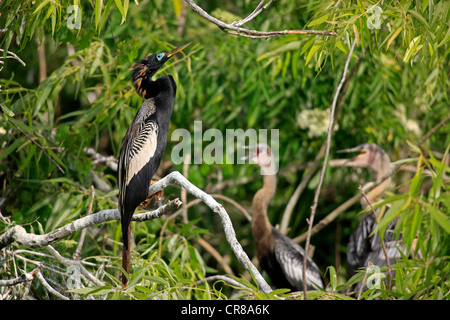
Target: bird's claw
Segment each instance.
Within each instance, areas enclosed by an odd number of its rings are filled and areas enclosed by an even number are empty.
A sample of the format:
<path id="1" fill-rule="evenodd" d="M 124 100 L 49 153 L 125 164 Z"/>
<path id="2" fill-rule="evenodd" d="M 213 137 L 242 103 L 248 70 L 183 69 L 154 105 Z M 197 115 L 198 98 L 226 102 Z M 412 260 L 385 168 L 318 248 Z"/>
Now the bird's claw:
<path id="1" fill-rule="evenodd" d="M 155 198 L 155 203 L 156 203 L 160 202 L 163 198 L 164 194 L 164 190 L 161 190 L 151 195 L 145 200 L 141 203 L 141 206 L 145 208 L 145 207 L 149 205 L 151 201 Z M 151 185 L 157 182 L 156 180 L 151 180 L 150 185 Z"/>

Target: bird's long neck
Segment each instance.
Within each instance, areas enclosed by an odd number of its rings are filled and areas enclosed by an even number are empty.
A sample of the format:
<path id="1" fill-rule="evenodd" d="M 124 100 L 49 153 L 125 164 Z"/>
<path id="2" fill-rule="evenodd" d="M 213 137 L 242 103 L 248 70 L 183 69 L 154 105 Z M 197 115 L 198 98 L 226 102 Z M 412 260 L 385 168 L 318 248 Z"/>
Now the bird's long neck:
<path id="1" fill-rule="evenodd" d="M 147 99 L 155 97 L 162 94 L 167 94 L 171 95 L 176 93 L 176 84 L 172 76 L 168 75 L 164 75 L 154 80 L 148 78 L 142 79 L 141 87 L 140 88 L 140 92 L 141 96 Z"/>
<path id="2" fill-rule="evenodd" d="M 380 201 L 385 191 L 388 189 L 391 182 L 391 178 L 389 177 L 377 186 L 367 193 L 367 197 L 371 204 L 375 204 L 375 203 Z M 390 172 L 390 161 L 387 155 L 383 155 L 377 160 L 377 164 L 373 168 L 376 173 L 376 179 L 377 181 L 384 177 L 384 176 Z M 367 200 L 361 198 L 361 203 L 363 208 L 367 208 L 368 206 Z"/>
<path id="3" fill-rule="evenodd" d="M 274 195 L 276 190 L 276 175 L 264 175 L 264 180 L 263 187 L 259 190 L 258 190 L 253 199 L 252 208 L 253 213 L 251 227 L 252 225 L 252 232 L 255 239 L 266 239 L 271 236 L 272 227 L 268 219 L 267 212 L 268 206 L 271 199 Z"/>

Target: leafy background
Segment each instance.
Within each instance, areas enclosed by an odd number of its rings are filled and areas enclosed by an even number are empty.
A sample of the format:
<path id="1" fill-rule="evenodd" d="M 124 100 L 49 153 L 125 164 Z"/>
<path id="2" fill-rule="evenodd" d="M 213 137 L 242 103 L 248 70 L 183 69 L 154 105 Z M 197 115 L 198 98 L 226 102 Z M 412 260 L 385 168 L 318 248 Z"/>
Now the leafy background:
<path id="1" fill-rule="evenodd" d="M 123 136 L 142 100 L 132 88 L 129 70 L 139 58 L 191 41 L 191 45 L 168 63 L 160 73 L 171 73 L 179 86 L 170 129 L 183 128 L 193 132 L 194 121 L 202 121 L 202 129 L 279 129 L 280 167 L 277 192 L 268 209 L 271 223 L 278 224 L 288 201 L 324 142 L 329 109 L 353 38 L 359 37 L 350 67 L 360 61 L 349 84 L 345 100 L 331 144 L 331 157 L 336 158 L 334 151 L 367 142 L 377 143 L 389 154 L 392 161 L 405 159 L 411 171 L 403 170 L 393 176 L 393 185 L 384 198 L 397 209 L 381 225 L 398 216 L 408 247 L 416 235 L 422 256 L 398 262 L 392 288 L 383 281 L 380 290 L 367 290 L 361 298 L 406 299 L 448 299 L 450 233 L 448 179 L 449 126 L 444 126 L 419 146 L 419 139 L 448 115 L 450 7 L 447 1 L 278 1 L 246 26 L 260 30 L 311 29 L 335 31 L 339 36 L 283 36 L 267 39 L 249 39 L 225 34 L 187 7 L 185 25 L 182 21 L 184 2 L 180 0 L 106 1 L 8 1 L 0 2 L 1 45 L 3 52 L 0 76 L 2 113 L 0 123 L 1 233 L 9 229 L 11 223 L 24 225 L 30 233 L 46 233 L 87 214 L 91 198 L 91 185 L 96 186 L 92 212 L 117 206 L 116 172 L 108 166 L 96 163 L 85 151 L 89 146 L 101 154 L 117 158 Z M 179 217 L 132 224 L 136 244 L 130 286 L 123 291 L 118 281 L 121 249 L 119 223 L 109 223 L 89 229 L 80 255 L 85 266 L 107 285 L 99 288 L 90 286 L 67 292 L 70 273 L 43 249 L 30 250 L 14 245 L 2 251 L 0 278 L 8 279 L 41 265 L 44 275 L 54 287 L 73 298 L 143 299 L 159 297 L 170 299 L 225 299 L 231 297 L 236 288 L 223 282 L 194 284 L 206 276 L 228 274 L 244 286 L 245 297 L 266 298 L 233 256 L 217 217 L 203 203 L 188 208 L 188 223 Z M 350 287 L 345 256 L 348 237 L 358 224 L 361 209 L 358 203 L 312 238 L 315 259 L 325 276 L 330 291 L 318 293 L 312 297 L 338 299 L 350 297 L 339 294 Z M 253 165 L 208 164 L 189 164 L 188 179 L 206 192 L 219 193 L 237 202 L 251 212 L 251 199 L 263 183 Z M 319 221 L 340 204 L 358 192 L 358 185 L 374 179 L 368 170 L 327 167 L 315 221 Z M 227 23 L 249 15 L 256 5 L 252 0 L 198 2 L 206 11 Z M 318 178 L 316 173 L 298 201 L 289 225 L 289 236 L 294 237 L 304 232 Z M 234 205 L 223 201 L 237 232 L 237 237 L 250 257 L 254 257 L 254 245 L 248 221 Z M 169 141 L 164 160 L 157 174 L 161 177 L 173 170 L 183 171 L 187 169 L 171 163 L 170 152 L 177 142 Z M 367 8 L 375 4 L 383 8 L 381 29 L 369 29 Z M 80 236 L 78 232 L 72 237 L 53 245 L 64 256 L 71 258 Z M 69 29 L 70 4 L 81 7 L 81 29 Z M 20 299 L 27 285 L 23 284 L 11 290 L 1 287 L 3 298 Z M 29 295 L 39 299 L 54 299 L 34 280 Z M 233 274 L 225 270 L 202 242 L 213 246 Z M 181 196 L 178 188 L 169 188 L 164 192 L 167 199 Z M 8 57 L 7 50 L 15 52 L 26 65 Z M 227 188 L 216 188 L 218 182 L 226 182 Z"/>

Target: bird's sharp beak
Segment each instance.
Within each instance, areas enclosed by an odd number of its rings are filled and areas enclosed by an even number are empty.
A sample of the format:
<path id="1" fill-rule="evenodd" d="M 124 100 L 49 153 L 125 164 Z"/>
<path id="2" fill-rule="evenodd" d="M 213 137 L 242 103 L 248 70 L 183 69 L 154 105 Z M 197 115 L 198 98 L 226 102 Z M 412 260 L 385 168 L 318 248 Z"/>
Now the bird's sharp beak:
<path id="1" fill-rule="evenodd" d="M 188 42 L 190 43 L 185 44 L 174 49 L 167 53 L 166 56 L 168 58 L 172 57 L 172 56 L 181 51 L 192 43 L 193 42 Z"/>
<path id="2" fill-rule="evenodd" d="M 346 153 L 359 152 L 357 153 L 359 154 L 352 158 L 348 159 L 335 159 L 336 163 L 340 162 L 339 163 L 338 166 L 363 166 L 366 164 L 368 155 L 367 152 L 369 151 L 361 146 L 357 146 L 357 147 L 339 150 L 336 151 L 336 153 Z"/>
<path id="3" fill-rule="evenodd" d="M 359 146 L 356 146 L 358 147 L 344 149 L 338 150 L 337 149 L 336 153 L 345 153 L 358 152 L 362 152 L 365 150 Z"/>

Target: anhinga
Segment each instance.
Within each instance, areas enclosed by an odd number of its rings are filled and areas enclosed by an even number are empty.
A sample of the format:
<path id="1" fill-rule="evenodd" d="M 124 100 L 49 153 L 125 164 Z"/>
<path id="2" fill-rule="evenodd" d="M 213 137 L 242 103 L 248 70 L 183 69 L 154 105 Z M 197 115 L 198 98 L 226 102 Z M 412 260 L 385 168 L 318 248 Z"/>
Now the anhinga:
<path id="1" fill-rule="evenodd" d="M 260 143 L 246 148 L 255 150 L 249 157 L 252 162 L 260 166 L 263 177 L 263 187 L 257 191 L 253 199 L 252 206 L 252 220 L 251 222 L 252 234 L 256 242 L 256 247 L 257 257 L 263 270 L 266 271 L 270 278 L 273 286 L 279 288 L 288 288 L 294 291 L 298 291 L 303 290 L 303 259 L 305 252 L 302 247 L 273 227 L 268 220 L 267 209 L 270 201 L 276 191 L 277 178 L 274 169 L 274 159 L 270 147 L 265 144 Z M 308 256 L 306 273 L 308 290 L 314 290 L 320 288 L 324 288 L 324 283 L 320 271 L 312 259 Z"/>
<path id="2" fill-rule="evenodd" d="M 382 266 L 386 265 L 386 258 L 378 233 L 370 236 L 377 224 L 376 218 L 370 209 L 364 216 L 357 228 L 350 237 L 347 247 L 347 258 L 349 265 L 349 274 L 353 276 L 361 267 L 367 267 L 369 263 L 378 266 Z M 347 166 L 368 167 L 375 171 L 377 180 L 383 178 L 390 170 L 390 159 L 384 150 L 375 144 L 371 143 L 366 143 L 353 148 L 337 151 L 340 152 L 360 152 L 354 158 L 346 160 L 343 165 Z M 387 226 L 384 237 L 384 243 L 390 264 L 394 263 L 398 259 L 402 256 L 399 250 L 405 251 L 398 238 L 397 240 L 394 229 L 398 221 L 394 220 Z M 367 193 L 367 198 L 372 205 L 381 200 L 383 194 L 390 184 L 392 179 L 388 178 L 379 185 Z M 377 217 L 385 211 L 389 210 L 389 205 L 376 210 Z M 369 205 L 364 197 L 361 200 L 361 205 L 365 210 Z"/>
<path id="3" fill-rule="evenodd" d="M 168 135 L 170 119 L 176 94 L 176 83 L 171 75 L 164 75 L 152 81 L 153 75 L 161 68 L 168 59 L 189 45 L 189 43 L 165 53 L 152 54 L 142 59 L 133 67 L 132 80 L 136 90 L 145 100 L 137 112 L 123 139 L 118 162 L 118 179 L 119 197 L 118 206 L 121 218 L 123 243 L 122 264 L 125 271 L 129 274 L 130 246 L 130 224 L 135 209 L 148 198 L 148 190 L 153 176 L 160 164 L 166 145 Z M 124 273 L 121 278 L 124 286 L 128 283 Z"/>

